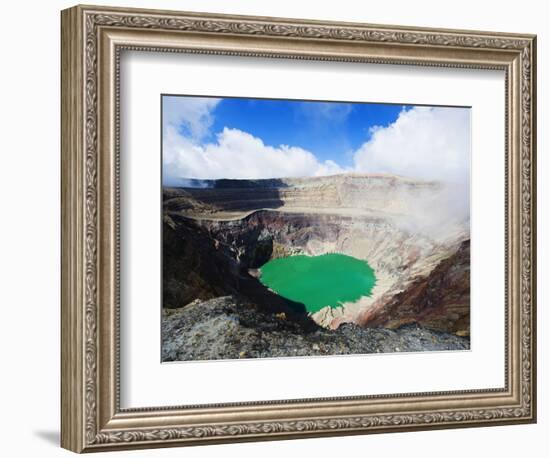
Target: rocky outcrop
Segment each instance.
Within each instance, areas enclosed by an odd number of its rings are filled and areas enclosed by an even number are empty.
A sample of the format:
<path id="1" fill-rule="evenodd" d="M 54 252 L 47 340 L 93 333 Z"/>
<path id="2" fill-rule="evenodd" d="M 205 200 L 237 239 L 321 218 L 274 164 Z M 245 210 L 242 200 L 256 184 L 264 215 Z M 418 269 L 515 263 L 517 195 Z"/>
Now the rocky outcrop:
<path id="1" fill-rule="evenodd" d="M 398 329 L 364 328 L 351 323 L 345 324 L 333 331 L 317 326 L 305 330 L 298 324 L 290 319 L 283 313 L 271 314 L 257 308 L 255 304 L 243 302 L 232 296 L 228 296 L 204 301 L 197 300 L 183 307 L 176 309 L 164 309 L 162 323 L 162 361 L 233 359 L 269 357 L 310 356 L 424 351 L 435 350 L 464 350 L 470 348 L 469 339 L 446 333 L 429 330 L 416 325 L 404 326 Z"/>

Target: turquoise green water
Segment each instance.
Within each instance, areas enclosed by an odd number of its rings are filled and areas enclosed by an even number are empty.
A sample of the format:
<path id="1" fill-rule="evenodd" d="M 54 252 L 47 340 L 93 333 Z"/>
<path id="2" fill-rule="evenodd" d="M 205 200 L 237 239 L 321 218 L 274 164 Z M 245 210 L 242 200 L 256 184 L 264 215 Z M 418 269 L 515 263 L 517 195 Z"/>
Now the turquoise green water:
<path id="1" fill-rule="evenodd" d="M 376 281 L 374 272 L 367 262 L 347 255 L 333 253 L 316 256 L 309 256 L 299 255 L 271 260 L 262 266 L 260 270 L 260 281 L 276 293 L 290 300 L 304 304 L 308 312 L 313 313 L 327 306 L 335 308 L 344 302 L 353 302 L 363 296 L 369 296 Z"/>

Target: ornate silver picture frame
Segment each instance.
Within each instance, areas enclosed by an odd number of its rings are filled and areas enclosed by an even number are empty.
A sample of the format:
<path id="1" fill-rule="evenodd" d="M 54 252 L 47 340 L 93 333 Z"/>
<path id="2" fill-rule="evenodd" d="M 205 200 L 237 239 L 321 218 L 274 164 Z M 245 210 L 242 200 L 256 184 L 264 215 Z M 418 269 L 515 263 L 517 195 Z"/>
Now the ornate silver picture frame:
<path id="1" fill-rule="evenodd" d="M 530 35 L 374 25 L 87 6 L 78 6 L 62 11 L 62 98 L 61 102 L 62 128 L 62 248 L 61 359 L 62 363 L 61 446 L 70 450 L 84 452 L 260 440 L 267 440 L 526 423 L 536 422 L 536 36 Z M 434 392 L 350 395 L 296 399 L 129 408 L 121 408 L 120 331 L 120 58 L 124 51 L 234 56 L 296 60 L 401 65 L 502 71 L 505 75 L 504 153 L 505 161 L 503 199 L 505 203 L 504 242 L 505 275 L 504 387 Z"/>

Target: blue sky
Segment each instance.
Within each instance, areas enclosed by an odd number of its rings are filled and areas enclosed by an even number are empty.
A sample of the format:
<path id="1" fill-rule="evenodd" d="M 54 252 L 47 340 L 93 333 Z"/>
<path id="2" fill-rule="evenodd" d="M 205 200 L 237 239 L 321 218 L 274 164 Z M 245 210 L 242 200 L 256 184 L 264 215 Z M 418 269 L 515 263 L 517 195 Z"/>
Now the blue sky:
<path id="1" fill-rule="evenodd" d="M 261 138 L 265 144 L 270 146 L 289 145 L 297 146 L 312 152 L 321 161 L 332 160 L 342 167 L 351 166 L 353 161 L 352 152 L 371 138 L 370 127 L 377 126 L 386 126 L 395 121 L 404 107 L 403 105 L 301 101 L 231 98 L 224 98 L 214 109 L 214 122 L 209 136 L 204 139 L 212 142 L 216 133 L 222 131 L 224 127 L 235 128 Z"/>
<path id="2" fill-rule="evenodd" d="M 332 175 L 342 173 L 386 173 L 423 179 L 465 182 L 469 175 L 470 145 L 470 108 L 437 107 L 371 103 L 351 103 L 181 96 L 163 96 L 162 107 L 163 180 L 165 185 L 179 185 L 187 178 L 206 179 L 232 178 L 237 179 L 256 179 Z"/>

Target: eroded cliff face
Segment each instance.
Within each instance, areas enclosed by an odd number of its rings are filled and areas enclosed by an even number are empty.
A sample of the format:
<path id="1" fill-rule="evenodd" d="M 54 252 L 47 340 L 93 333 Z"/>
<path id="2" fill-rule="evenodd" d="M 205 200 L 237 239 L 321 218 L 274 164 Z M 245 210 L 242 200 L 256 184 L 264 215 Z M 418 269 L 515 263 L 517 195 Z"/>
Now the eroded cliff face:
<path id="1" fill-rule="evenodd" d="M 324 327 L 334 329 L 347 322 L 368 326 L 396 327 L 405 323 L 419 323 L 435 329 L 466 334 L 469 330 L 469 252 L 464 249 L 464 242 L 469 239 L 469 218 L 453 207 L 452 191 L 438 183 L 417 181 L 393 176 L 375 175 L 341 175 L 332 177 L 276 180 L 224 180 L 203 183 L 203 188 L 169 188 L 164 190 L 164 307 L 180 307 L 193 300 L 239 294 L 265 308 L 293 313 L 297 306 L 268 291 L 257 281 L 257 269 L 271 259 L 297 253 L 312 255 L 337 252 L 367 260 L 374 269 L 377 279 L 372 295 L 334 309 L 327 307 L 308 318 Z M 451 282 L 452 269 L 458 262 L 463 272 L 468 266 L 468 281 Z M 449 297 L 441 300 L 439 286 L 444 287 Z M 437 313 L 426 305 L 440 301 Z"/>
<path id="2" fill-rule="evenodd" d="M 357 317 L 356 322 L 362 326 L 381 327 L 396 329 L 406 324 L 415 323 L 431 329 L 455 333 L 460 336 L 469 336 L 470 332 L 470 239 L 461 243 L 457 251 L 449 257 L 440 261 L 434 269 L 426 276 L 415 277 L 402 292 L 396 294 L 386 301 L 379 301 L 377 305 L 361 311 Z"/>

